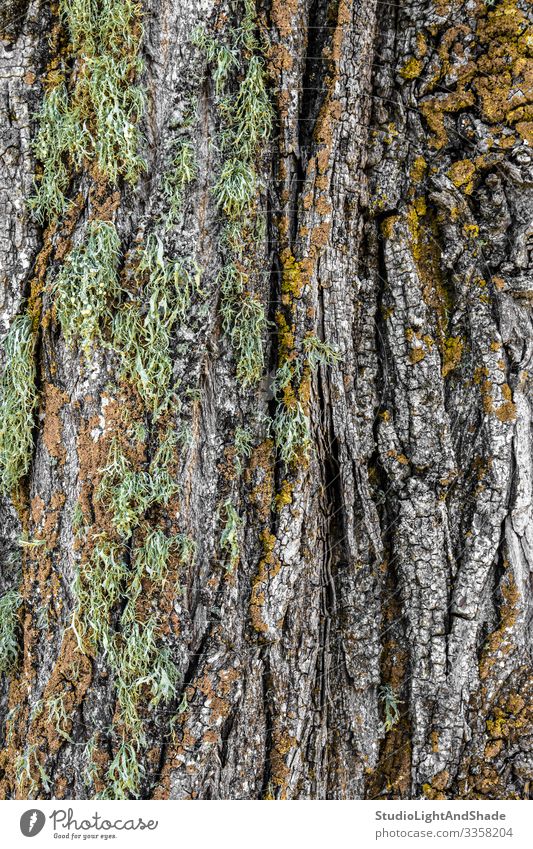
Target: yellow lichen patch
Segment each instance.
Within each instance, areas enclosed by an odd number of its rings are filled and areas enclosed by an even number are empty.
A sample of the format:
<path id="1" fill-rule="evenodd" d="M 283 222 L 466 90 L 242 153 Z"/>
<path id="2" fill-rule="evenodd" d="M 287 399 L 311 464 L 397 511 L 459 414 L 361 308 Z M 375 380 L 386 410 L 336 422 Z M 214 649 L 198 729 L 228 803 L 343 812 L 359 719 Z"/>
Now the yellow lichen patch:
<path id="1" fill-rule="evenodd" d="M 450 305 L 450 295 L 444 284 L 440 266 L 440 252 L 438 246 L 438 238 L 437 221 L 431 208 L 426 207 L 425 198 L 417 198 L 416 203 L 410 204 L 407 210 L 407 222 L 411 238 L 411 249 L 421 283 L 424 302 L 435 311 L 437 341 L 441 350 L 444 341 Z"/>
<path id="2" fill-rule="evenodd" d="M 523 799 L 513 788 L 510 792 L 503 767 L 508 763 L 514 752 L 522 750 L 533 732 L 533 676 L 527 666 L 518 668 L 505 678 L 496 697 L 492 696 L 484 724 L 485 731 L 490 739 L 485 743 L 483 755 L 477 755 L 472 759 L 468 758 L 462 769 L 468 776 L 459 783 L 459 798 Z M 522 781 L 526 797 L 528 794 L 529 778 L 530 770 L 517 770 L 516 778 Z M 480 694 L 484 700 L 484 686 Z"/>
<path id="3" fill-rule="evenodd" d="M 385 238 L 390 239 L 394 238 L 394 229 L 396 224 L 400 219 L 400 217 L 396 215 L 391 215 L 386 218 L 381 224 L 381 229 L 382 233 Z"/>
<path id="4" fill-rule="evenodd" d="M 471 160 L 466 159 L 454 162 L 448 171 L 448 175 L 455 186 L 463 189 L 466 194 L 470 194 L 473 189 L 473 179 L 476 169 L 475 165 Z"/>
<path id="5" fill-rule="evenodd" d="M 533 121 L 519 121 L 515 126 L 516 130 L 520 135 L 527 143 L 531 147 L 533 147 Z"/>
<path id="6" fill-rule="evenodd" d="M 468 239 L 474 240 L 478 238 L 479 234 L 479 229 L 478 225 L 474 224 L 463 224 L 463 232 Z"/>
<path id="7" fill-rule="evenodd" d="M 531 95 L 533 90 L 533 66 L 531 62 L 533 29 L 525 13 L 519 9 L 516 0 L 504 0 L 493 9 L 482 6 L 478 21 L 477 40 L 484 49 L 477 63 L 477 72 L 474 83 L 480 102 L 484 118 L 491 123 L 512 124 L 532 119 L 525 116 L 532 103 Z"/>
<path id="8" fill-rule="evenodd" d="M 264 556 L 259 562 L 257 574 L 253 581 L 250 602 L 250 617 L 253 627 L 260 634 L 265 634 L 268 630 L 268 624 L 263 620 L 262 610 L 265 600 L 265 593 L 269 579 L 275 576 L 279 571 L 281 567 L 281 563 L 277 561 L 273 553 L 276 541 L 276 537 L 266 529 L 261 532 L 261 538 L 263 545 Z"/>
<path id="9" fill-rule="evenodd" d="M 302 272 L 302 266 L 301 262 L 297 262 L 288 248 L 281 252 L 280 258 L 282 263 L 282 276 L 281 285 L 282 301 L 284 305 L 290 305 L 294 307 L 294 300 L 300 298 L 306 281 Z"/>
<path id="10" fill-rule="evenodd" d="M 463 340 L 459 337 L 450 337 L 444 340 L 443 354 L 442 376 L 447 377 L 450 372 L 457 368 L 461 360 L 463 352 L 464 344 Z"/>
<path id="11" fill-rule="evenodd" d="M 424 178 L 427 172 L 427 163 L 423 156 L 418 156 L 414 161 L 410 173 L 411 178 L 414 183 L 420 183 Z"/>
<path id="12" fill-rule="evenodd" d="M 401 77 L 406 80 L 413 80 L 420 76 L 424 64 L 422 60 L 415 57 L 412 57 L 403 65 L 399 72 Z"/>
<path id="13" fill-rule="evenodd" d="M 423 348 L 419 347 L 411 349 L 409 356 L 410 362 L 413 364 L 420 362 L 425 358 L 426 354 Z"/>
<path id="14" fill-rule="evenodd" d="M 275 497 L 275 505 L 277 512 L 281 511 L 283 507 L 287 505 L 292 503 L 292 496 L 293 484 L 286 479 L 284 479 L 281 484 L 280 490 Z"/>

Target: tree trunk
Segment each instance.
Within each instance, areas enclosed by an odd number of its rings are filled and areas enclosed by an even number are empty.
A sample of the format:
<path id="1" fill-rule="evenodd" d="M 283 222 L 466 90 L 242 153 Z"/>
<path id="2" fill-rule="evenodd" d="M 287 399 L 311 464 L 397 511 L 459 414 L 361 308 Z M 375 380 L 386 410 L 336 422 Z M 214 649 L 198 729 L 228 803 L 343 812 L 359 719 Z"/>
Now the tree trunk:
<path id="1" fill-rule="evenodd" d="M 3 376 L 0 388 L 1 560 L 0 639 L 1 793 L 3 798 L 403 799 L 528 798 L 533 771 L 533 688 L 531 642 L 533 544 L 531 396 L 533 223 L 531 9 L 525 1 L 276 0 L 256 7 L 252 1 L 61 0 L 1 4 L 1 210 Z"/>

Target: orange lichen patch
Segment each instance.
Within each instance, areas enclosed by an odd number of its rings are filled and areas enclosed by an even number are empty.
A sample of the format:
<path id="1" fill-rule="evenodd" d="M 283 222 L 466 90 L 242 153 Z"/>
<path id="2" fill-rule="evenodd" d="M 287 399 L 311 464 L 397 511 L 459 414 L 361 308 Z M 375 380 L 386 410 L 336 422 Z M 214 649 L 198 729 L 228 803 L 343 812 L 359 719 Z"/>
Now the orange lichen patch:
<path id="1" fill-rule="evenodd" d="M 257 512 L 260 520 L 264 522 L 269 522 L 274 488 L 274 469 L 275 455 L 273 441 L 269 439 L 264 441 L 253 450 L 244 476 L 246 485 L 251 488 L 250 501 Z"/>
<path id="2" fill-rule="evenodd" d="M 45 229 L 43 237 L 43 246 L 36 259 L 34 269 L 34 275 L 30 282 L 30 294 L 28 300 L 28 313 L 32 318 L 33 326 L 36 331 L 39 326 L 42 309 L 42 293 L 44 288 L 49 261 L 53 250 L 53 236 L 55 232 L 56 226 L 55 224 Z"/>
<path id="3" fill-rule="evenodd" d="M 422 293 L 426 304 L 434 310 L 436 325 L 436 334 L 439 350 L 443 352 L 447 323 L 447 318 L 450 307 L 450 294 L 445 285 L 441 272 L 437 221 L 434 214 L 426 205 L 424 198 L 418 198 L 416 203 L 410 204 L 407 210 L 407 222 L 411 238 L 411 249 L 422 288 Z"/>
<path id="4" fill-rule="evenodd" d="M 66 798 L 68 787 L 68 779 L 64 776 L 60 776 L 55 780 L 54 791 L 54 796 L 59 799 L 63 799 Z"/>
<path id="5" fill-rule="evenodd" d="M 42 498 L 38 494 L 30 501 L 30 511 L 31 519 L 34 525 L 38 525 L 39 524 L 44 513 L 45 503 Z"/>
<path id="6" fill-rule="evenodd" d="M 100 425 L 100 418 L 97 414 L 81 423 L 78 434 L 77 448 L 79 467 L 79 478 L 81 486 L 79 503 L 86 521 L 90 524 L 92 513 L 92 496 L 101 478 L 101 469 L 103 468 L 108 446 L 107 440 L 94 438 L 93 433 L 97 432 Z"/>
<path id="7" fill-rule="evenodd" d="M 290 770 L 287 762 L 291 754 L 297 746 L 297 739 L 276 727 L 273 732 L 272 739 L 272 746 L 270 754 L 271 780 L 272 786 L 277 793 L 279 799 L 283 800 L 287 798 L 287 789 Z"/>
<path id="8" fill-rule="evenodd" d="M 515 420 L 517 415 L 516 404 L 510 400 L 506 400 L 498 406 L 495 411 L 496 417 L 502 422 L 510 422 Z"/>
<path id="9" fill-rule="evenodd" d="M 57 387 L 47 382 L 44 388 L 44 410 L 43 441 L 51 457 L 56 458 L 62 465 L 65 460 L 66 452 L 62 442 L 62 434 L 63 424 L 60 413 L 62 409 L 69 401 L 68 395 Z"/>
<path id="10" fill-rule="evenodd" d="M 32 319 L 35 332 L 41 322 L 45 328 L 50 320 L 50 313 L 42 315 L 42 295 L 46 282 L 46 278 L 51 258 L 62 260 L 70 249 L 72 234 L 77 224 L 80 213 L 84 206 L 85 200 L 82 194 L 78 193 L 76 197 L 70 204 L 60 228 L 56 222 L 45 229 L 43 237 L 43 246 L 37 257 L 34 267 L 33 277 L 30 282 L 30 292 L 28 300 L 28 312 Z"/>
<path id="11" fill-rule="evenodd" d="M 273 0 L 270 11 L 270 16 L 273 24 L 276 28 L 283 39 L 289 38 L 293 30 L 296 16 L 298 12 L 298 4 L 297 0 Z"/>
<path id="12" fill-rule="evenodd" d="M 67 629 L 64 634 L 59 654 L 42 696 L 43 708 L 28 728 L 28 741 L 42 746 L 43 740 L 46 740 L 46 750 L 51 754 L 56 754 L 64 743 L 72 727 L 72 716 L 75 710 L 83 701 L 92 679 L 92 665 L 89 659 L 79 651 L 73 630 Z M 56 699 L 60 700 L 63 710 L 55 721 L 51 707 Z"/>
<path id="13" fill-rule="evenodd" d="M 429 146 L 440 151 L 448 142 L 448 138 L 444 122 L 444 118 L 446 114 L 452 114 L 475 104 L 475 97 L 473 92 L 466 90 L 463 85 L 459 85 L 457 91 L 451 93 L 441 98 L 431 98 L 420 103 L 419 110 L 424 117 L 430 129 L 434 135 L 429 141 Z"/>
<path id="14" fill-rule="evenodd" d="M 431 782 L 432 787 L 434 790 L 441 791 L 445 790 L 449 782 L 450 778 L 449 774 L 447 770 L 442 770 L 434 776 Z"/>
<path id="15" fill-rule="evenodd" d="M 90 172 L 93 182 L 89 191 L 89 200 L 91 207 L 91 214 L 90 219 L 97 219 L 103 221 L 111 221 L 120 204 L 121 196 L 120 192 L 116 190 L 112 190 L 108 181 L 99 171 L 96 163 L 91 165 Z"/>
<path id="16" fill-rule="evenodd" d="M 281 568 L 281 562 L 274 557 L 274 549 L 277 538 L 266 529 L 261 532 L 261 539 L 263 546 L 264 556 L 259 562 L 257 574 L 253 581 L 250 602 L 250 617 L 253 627 L 260 634 L 265 634 L 268 630 L 268 625 L 264 620 L 262 614 L 262 609 L 265 602 L 265 594 L 269 580 L 277 574 Z"/>
<path id="17" fill-rule="evenodd" d="M 499 656 L 509 654 L 514 648 L 513 629 L 518 613 L 519 594 L 512 573 L 508 571 L 502 581 L 501 591 L 503 600 L 500 610 L 500 625 L 488 638 L 483 649 L 479 667 L 480 680 L 488 678 L 497 662 Z"/>
<path id="18" fill-rule="evenodd" d="M 270 75 L 276 78 L 280 76 L 283 71 L 290 71 L 295 63 L 292 55 L 285 45 L 279 44 L 273 44 L 270 48 L 268 55 L 268 67 Z"/>
<path id="19" fill-rule="evenodd" d="M 241 674 L 237 668 L 232 667 L 228 669 L 219 671 L 218 674 L 219 681 L 218 690 L 222 696 L 228 696 L 231 692 L 235 684 L 240 680 Z"/>
<path id="20" fill-rule="evenodd" d="M 491 123 L 514 123 L 522 120 L 526 109 L 531 108 L 533 85 L 533 66 L 530 60 L 533 29 L 525 13 L 519 9 L 516 0 L 504 0 L 494 9 L 482 8 L 478 19 L 477 38 L 480 44 L 485 48 L 477 63 L 478 72 L 474 84 L 479 97 L 484 118 Z"/>
<path id="21" fill-rule="evenodd" d="M 480 386 L 482 398 L 483 408 L 486 413 L 490 413 L 494 412 L 494 397 L 491 391 L 492 387 L 492 383 L 488 380 L 484 380 Z"/>
<path id="22" fill-rule="evenodd" d="M 3 798 L 13 794 L 16 798 L 25 799 L 30 791 L 34 794 L 37 788 L 42 788 L 43 777 L 46 773 L 46 763 L 49 756 L 57 753 L 64 742 L 70 726 L 67 722 L 63 728 L 62 712 L 55 715 L 59 717 L 57 725 L 50 721 L 50 701 L 53 696 L 61 697 L 67 716 L 83 701 L 92 677 L 92 667 L 87 658 L 80 657 L 73 633 L 68 629 L 64 634 L 60 651 L 42 698 L 40 708 L 33 712 L 28 725 L 29 713 L 27 703 L 31 675 L 24 671 L 17 682 L 13 682 L 10 693 L 16 719 L 9 732 L 9 744 L 0 755 L 0 769 L 3 773 L 0 788 Z M 14 765 L 17 755 L 23 752 L 32 753 L 28 758 L 29 776 L 24 772 L 19 782 L 15 774 Z M 25 644 L 25 666 L 32 665 L 31 648 L 34 639 Z M 29 636 L 26 622 L 25 627 L 25 638 Z"/>
<path id="23" fill-rule="evenodd" d="M 494 759 L 501 751 L 504 745 L 503 740 L 492 740 L 485 746 L 484 755 L 486 759 Z"/>
<path id="24" fill-rule="evenodd" d="M 56 547 L 58 538 L 59 518 L 61 509 L 65 502 L 65 496 L 63 492 L 57 492 L 52 495 L 49 503 L 46 508 L 45 519 L 41 529 L 36 530 L 35 535 L 36 540 L 42 540 L 45 544 L 46 550 L 51 551 Z M 39 555 L 34 556 L 38 563 L 46 562 L 46 558 L 43 558 Z M 39 576 L 42 571 L 39 570 Z"/>
<path id="25" fill-rule="evenodd" d="M 439 790 L 433 788 L 430 783 L 426 783 L 422 785 L 422 790 L 426 798 L 432 800 L 445 800 L 447 797 L 445 793 Z"/>

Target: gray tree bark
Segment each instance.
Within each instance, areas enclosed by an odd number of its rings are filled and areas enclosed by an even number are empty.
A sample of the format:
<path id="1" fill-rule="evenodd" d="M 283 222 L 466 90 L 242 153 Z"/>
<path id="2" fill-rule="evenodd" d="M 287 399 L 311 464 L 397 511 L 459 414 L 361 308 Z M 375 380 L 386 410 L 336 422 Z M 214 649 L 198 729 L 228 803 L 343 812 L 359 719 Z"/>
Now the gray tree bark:
<path id="1" fill-rule="evenodd" d="M 3 4 L 0 12 L 1 124 L 0 188 L 3 379 L 1 388 L 0 463 L 2 470 L 0 776 L 1 798 L 403 799 L 528 798 L 533 771 L 532 582 L 533 563 L 531 390 L 533 225 L 531 7 L 524 1 L 275 0 L 255 7 L 250 0 L 64 1 Z"/>

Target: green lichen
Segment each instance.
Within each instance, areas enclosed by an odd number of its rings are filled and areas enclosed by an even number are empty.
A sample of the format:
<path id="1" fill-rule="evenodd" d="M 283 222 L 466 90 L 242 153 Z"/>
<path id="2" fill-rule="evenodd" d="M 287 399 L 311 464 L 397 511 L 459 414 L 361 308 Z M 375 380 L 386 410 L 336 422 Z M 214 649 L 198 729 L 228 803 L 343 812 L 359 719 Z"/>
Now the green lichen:
<path id="1" fill-rule="evenodd" d="M 48 712 L 48 723 L 53 726 L 57 734 L 62 738 L 69 742 L 74 743 L 73 739 L 68 733 L 67 729 L 71 723 L 65 707 L 65 703 L 64 694 L 60 693 L 48 699 L 46 705 Z"/>
<path id="2" fill-rule="evenodd" d="M 379 693 L 379 697 L 383 707 L 384 717 L 383 727 L 385 732 L 389 732 L 397 725 L 400 720 L 399 706 L 402 702 L 400 701 L 396 692 L 389 683 L 380 687 Z"/>
<path id="3" fill-rule="evenodd" d="M 273 433 L 278 455 L 281 461 L 288 465 L 308 455 L 310 444 L 310 426 L 308 417 L 301 402 L 296 399 L 291 406 L 282 403 L 276 411 L 272 425 Z"/>
<path id="4" fill-rule="evenodd" d="M 36 157 L 42 164 L 42 171 L 38 178 L 36 193 L 29 199 L 28 204 L 38 222 L 43 225 L 48 219 L 54 219 L 63 213 L 67 205 L 66 194 L 71 179 L 68 164 L 79 169 L 89 146 L 89 138 L 78 108 L 71 108 L 65 83 L 61 82 L 46 93 L 37 118 L 39 128 L 33 144 L 33 149 Z"/>
<path id="5" fill-rule="evenodd" d="M 41 786 L 45 792 L 50 793 L 51 789 L 51 780 L 45 771 L 39 759 L 37 746 L 33 744 L 26 747 L 22 753 L 17 758 L 15 762 L 15 772 L 17 785 L 22 786 L 26 789 L 25 798 L 32 799 L 38 798 Z M 36 780 L 35 775 L 39 775 L 39 781 Z"/>
<path id="6" fill-rule="evenodd" d="M 18 633 L 19 629 L 18 611 L 22 601 L 20 594 L 17 590 L 10 590 L 0 598 L 0 673 L 12 673 L 17 664 L 19 653 Z"/>
<path id="7" fill-rule="evenodd" d="M 240 557 L 240 533 L 243 523 L 229 498 L 223 505 L 226 521 L 221 535 L 220 544 L 222 552 L 225 554 L 225 568 L 232 573 L 238 564 Z"/>
<path id="8" fill-rule="evenodd" d="M 235 449 L 235 467 L 238 475 L 242 473 L 244 466 L 243 461 L 249 459 L 252 453 L 253 440 L 253 436 L 250 430 L 238 426 L 235 431 L 234 443 Z"/>
<path id="9" fill-rule="evenodd" d="M 145 772 L 139 760 L 139 751 L 135 743 L 122 738 L 115 755 L 106 772 L 106 786 L 104 790 L 96 795 L 95 799 L 114 800 L 125 800 L 138 797 L 141 782 L 144 777 Z"/>
<path id="10" fill-rule="evenodd" d="M 55 297 L 55 308 L 67 345 L 78 343 L 85 355 L 89 356 L 96 342 L 101 341 L 103 328 L 111 319 L 111 304 L 121 293 L 117 270 L 120 253 L 120 241 L 114 225 L 103 221 L 95 220 L 89 224 L 87 241 L 72 250 L 59 270 L 52 286 Z"/>
<path id="11" fill-rule="evenodd" d="M 97 502 L 109 517 L 110 530 L 97 529 L 91 538 L 91 554 L 79 567 L 74 585 L 75 609 L 72 624 L 80 650 L 96 656 L 99 650 L 103 651 L 114 679 L 117 703 L 112 732 L 119 740 L 115 756 L 107 772 L 107 786 L 102 798 L 126 798 L 139 795 L 144 769 L 142 761 L 146 739 L 147 723 L 161 704 L 169 701 L 174 694 L 179 680 L 178 670 L 162 640 L 165 622 L 155 600 L 167 590 L 171 575 L 171 563 L 189 563 L 195 557 L 195 544 L 186 534 L 169 534 L 159 527 L 151 527 L 147 516 L 148 510 L 164 508 L 178 487 L 172 474 L 177 437 L 169 427 L 161 435 L 157 449 L 147 468 L 141 468 L 128 457 L 126 440 L 135 429 L 125 427 L 120 436 L 111 439 L 106 466 L 100 469 L 101 480 L 96 494 Z M 148 593 L 150 600 L 148 609 L 143 608 Z"/>
<path id="12" fill-rule="evenodd" d="M 140 5 L 130 0 L 60 0 L 59 9 L 61 18 L 70 36 L 75 65 L 70 84 L 65 83 L 65 68 L 48 75 L 53 85 L 46 94 L 37 118 L 39 127 L 34 144 L 35 155 L 41 164 L 41 171 L 36 180 L 36 191 L 29 204 L 39 222 L 53 220 L 64 212 L 68 202 L 66 194 L 72 176 L 85 163 L 95 162 L 100 175 L 115 185 L 121 177 L 134 184 L 145 165 L 138 153 L 139 141 L 138 120 L 144 108 L 143 90 L 132 82 L 143 72 L 140 54 L 142 34 Z"/>
<path id="13" fill-rule="evenodd" d="M 253 247 L 263 239 L 256 212 L 258 195 L 261 187 L 258 165 L 260 153 L 270 135 L 273 122 L 273 112 L 267 92 L 263 47 L 256 35 L 257 27 L 253 3 L 246 1 L 243 14 L 236 28 L 228 28 L 225 39 L 213 37 L 205 32 L 197 33 L 196 40 L 211 68 L 221 121 L 219 140 L 222 163 L 213 188 L 216 203 L 226 220 L 222 235 L 222 241 L 228 260 L 220 276 L 221 306 L 224 330 L 229 334 L 236 361 L 237 380 L 245 387 L 258 382 L 263 374 L 263 337 L 267 323 L 263 305 L 251 286 L 255 271 Z"/>
<path id="14" fill-rule="evenodd" d="M 318 339 L 316 336 L 311 335 L 306 337 L 303 342 L 303 346 L 307 360 L 312 370 L 320 366 L 329 366 L 339 361 L 340 356 L 331 345 Z"/>
<path id="15" fill-rule="evenodd" d="M 182 322 L 190 306 L 193 294 L 203 295 L 200 286 L 200 269 L 193 263 L 189 263 L 189 267 L 179 260 L 169 260 L 165 255 L 163 242 L 157 234 L 151 234 L 142 252 L 136 275 L 138 289 L 132 297 L 122 304 L 115 317 L 113 327 L 113 343 L 121 358 L 124 377 L 132 380 L 147 407 L 156 419 L 167 408 L 173 397 L 170 388 L 172 377 L 171 334 L 176 324 Z"/>
<path id="16" fill-rule="evenodd" d="M 175 150 L 169 167 L 165 176 L 163 190 L 168 206 L 168 210 L 165 222 L 165 229 L 170 229 L 177 219 L 182 210 L 185 188 L 196 179 L 198 169 L 194 147 L 191 141 L 182 139 Z"/>
<path id="17" fill-rule="evenodd" d="M 20 315 L 14 319 L 4 343 L 5 361 L 4 371 L 0 383 L 0 483 L 4 492 L 9 492 L 28 471 L 31 459 L 33 444 L 34 413 L 37 395 L 35 384 L 34 337 L 30 318 L 26 315 Z"/>

